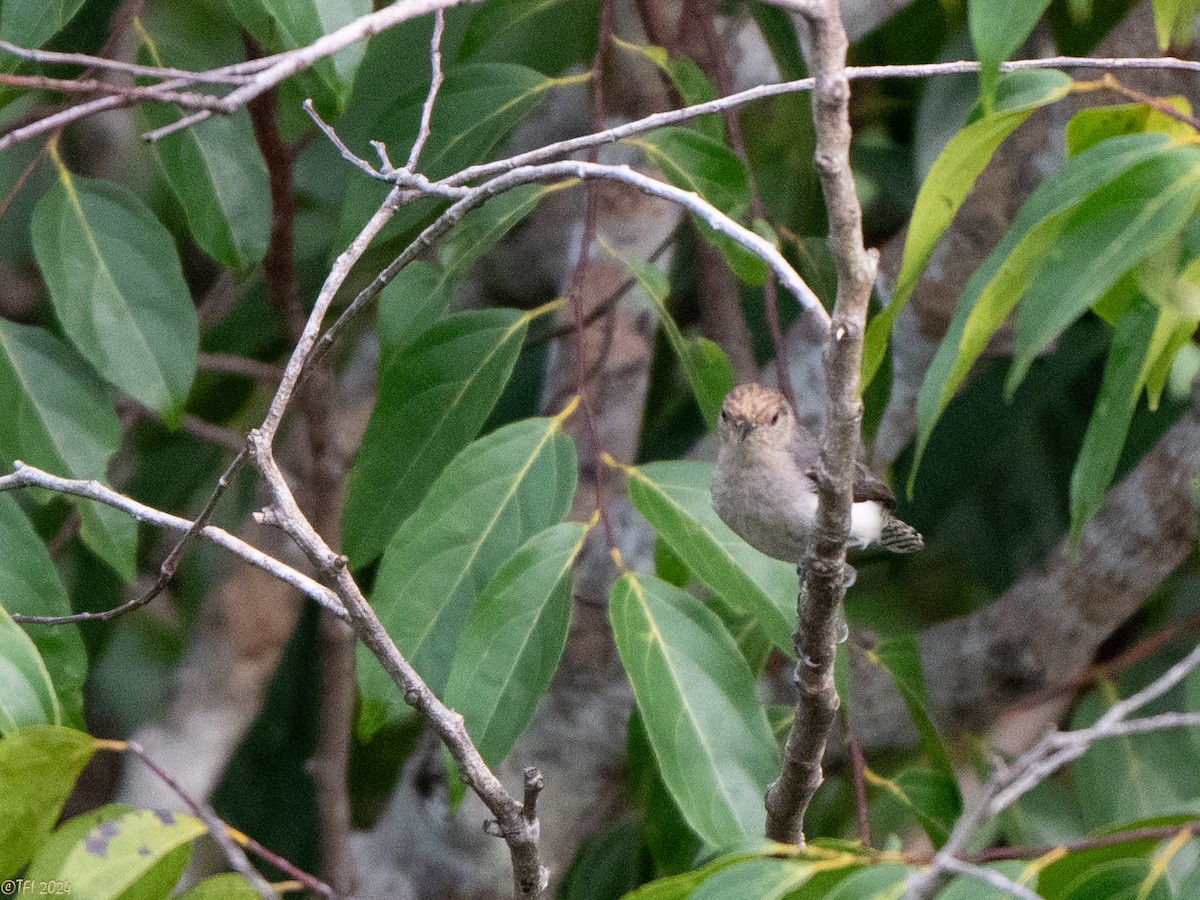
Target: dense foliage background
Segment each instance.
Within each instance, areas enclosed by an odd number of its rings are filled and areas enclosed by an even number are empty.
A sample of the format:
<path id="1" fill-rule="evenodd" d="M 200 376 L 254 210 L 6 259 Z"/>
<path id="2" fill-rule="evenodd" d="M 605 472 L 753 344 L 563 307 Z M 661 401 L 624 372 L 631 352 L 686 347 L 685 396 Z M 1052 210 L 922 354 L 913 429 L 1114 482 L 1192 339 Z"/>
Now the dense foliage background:
<path id="1" fill-rule="evenodd" d="M 792 719 L 797 573 L 747 547 L 715 517 L 708 494 L 716 413 L 733 383 L 785 380 L 803 422 L 820 431 L 825 410 L 824 325 L 793 293 L 801 282 L 832 307 L 837 279 L 814 152 L 806 27 L 778 4 L 491 0 L 477 4 L 338 0 L 2 0 L 0 63 L 0 759 L 0 876 L 96 897 L 167 897 L 188 865 L 189 897 L 259 896 L 267 885 L 220 872 L 242 845 L 274 886 L 359 897 L 507 895 L 518 856 L 479 824 L 499 817 L 464 747 L 540 814 L 540 858 L 559 897 L 896 897 L 944 844 L 977 870 L 953 880 L 939 897 L 1005 897 L 1013 881 L 1041 897 L 1192 897 L 1200 889 L 1196 728 L 1113 735 L 1040 772 L 1025 794 L 962 817 L 997 792 L 979 787 L 1051 728 L 1085 729 L 1187 655 L 1199 622 L 1200 405 L 1193 382 L 1200 367 L 1200 158 L 1194 70 L 1148 60 L 1192 53 L 1195 2 L 843 3 L 852 67 L 926 67 L 852 72 L 852 158 L 867 245 L 882 251 L 863 368 L 864 454 L 896 487 L 899 514 L 926 535 L 927 551 L 909 558 L 863 555 L 845 606 L 852 634 L 837 654 L 841 717 L 805 827 L 808 849 L 763 843 L 763 799 Z M 1182 712 L 1158 725 L 1196 725 L 1200 680 L 1183 670 L 1141 713 Z M 359 588 L 423 687 L 399 676 L 352 607 Z M 1002 60 L 1057 55 L 1146 60 L 1140 67 L 1051 63 L 1001 72 Z M 373 16 L 382 24 L 322 55 L 304 50 Z M 467 740 L 454 744 L 433 695 L 464 717 Z M 700 115 L 648 116 L 729 96 Z"/>

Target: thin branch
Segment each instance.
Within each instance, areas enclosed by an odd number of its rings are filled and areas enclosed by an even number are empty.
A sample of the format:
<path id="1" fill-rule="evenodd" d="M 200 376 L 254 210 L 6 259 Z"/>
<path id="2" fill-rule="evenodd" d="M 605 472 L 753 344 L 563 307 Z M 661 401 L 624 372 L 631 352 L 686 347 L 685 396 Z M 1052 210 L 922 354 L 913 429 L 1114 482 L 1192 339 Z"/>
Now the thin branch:
<path id="1" fill-rule="evenodd" d="M 428 92 L 422 108 L 418 132 L 410 151 L 405 169 L 411 172 L 415 171 L 423 148 L 430 134 L 432 111 L 444 77 L 442 67 L 441 44 L 445 25 L 443 9 L 438 9 L 435 13 L 434 28 L 430 43 L 431 80 Z"/>
<path id="2" fill-rule="evenodd" d="M 216 814 L 208 804 L 190 795 L 165 770 L 158 766 L 141 745 L 133 741 L 126 741 L 124 746 L 168 786 L 204 825 L 234 871 L 243 876 L 258 895 L 266 900 L 277 900 L 278 895 L 250 862 L 242 849 L 233 839 L 230 834 L 231 829 Z M 323 896 L 332 897 L 332 892 L 327 890 Z"/>
<path id="3" fill-rule="evenodd" d="M 207 94 L 185 91 L 174 91 L 159 85 L 121 85 L 94 79 L 66 79 L 37 75 L 27 75 L 0 73 L 0 84 L 61 93 L 100 93 L 128 98 L 132 101 L 151 101 L 173 103 L 194 108 L 218 110 L 220 106 L 220 99 Z"/>
<path id="4" fill-rule="evenodd" d="M 51 51 L 21 48 L 7 41 L 0 40 L 0 50 L 27 60 L 52 64 L 67 64 L 87 66 L 92 68 L 120 72 L 138 76 L 163 79 L 176 79 L 191 83 L 240 84 L 249 80 L 249 76 L 217 70 L 213 72 L 196 72 L 166 67 L 147 66 L 80 53 Z"/>
<path id="5" fill-rule="evenodd" d="M 91 621 L 106 621 L 144 606 L 157 597 L 172 580 L 186 551 L 209 523 L 217 504 L 230 483 L 248 459 L 244 446 L 219 479 L 217 485 L 197 519 L 192 523 L 161 564 L 158 577 L 153 585 L 140 596 L 117 607 L 101 612 L 87 612 L 58 617 L 13 615 L 13 620 L 21 623 L 55 625 Z"/>
<path id="6" fill-rule="evenodd" d="M 1082 756 L 1096 741 L 1117 736 L 1170 728 L 1200 726 L 1200 713 L 1168 713 L 1132 720 L 1127 717 L 1169 691 L 1200 665 L 1200 645 L 1142 690 L 1114 704 L 1090 727 L 1067 732 L 1050 731 L 1032 748 L 1012 763 L 997 770 L 988 781 L 979 799 L 960 816 L 946 842 L 934 857 L 929 870 L 911 875 L 908 880 L 905 895 L 906 900 L 932 900 L 948 882 L 956 864 L 965 856 L 964 849 L 977 830 L 990 818 L 997 815 L 1054 772 Z"/>
<path id="7" fill-rule="evenodd" d="M 844 67 L 848 45 L 837 0 L 804 3 L 811 33 L 816 87 L 812 105 L 817 147 L 813 158 L 821 181 L 829 223 L 829 242 L 838 276 L 837 293 L 825 358 L 827 392 L 825 426 L 817 475 L 816 531 L 800 564 L 801 588 L 797 599 L 798 611 L 795 720 L 786 740 L 781 777 L 768 788 L 766 837 L 778 841 L 803 843 L 804 816 L 811 798 L 823 780 L 822 759 L 839 702 L 833 672 L 838 637 L 837 616 L 846 585 L 845 560 L 856 454 L 860 439 L 862 404 L 859 394 L 859 376 L 868 306 L 878 258 L 863 247 L 862 216 L 850 164 L 849 84 Z"/>
<path id="8" fill-rule="evenodd" d="M 99 502 L 124 512 L 140 522 L 175 531 L 186 532 L 193 527 L 192 521 L 150 507 L 94 481 L 66 479 L 18 461 L 14 461 L 14 473 L 0 477 L 0 492 L 26 487 L 38 487 Z M 334 592 L 294 569 L 220 528 L 209 524 L 199 531 L 200 536 L 240 557 L 250 564 L 293 586 L 303 594 L 340 617 L 346 618 L 347 614 Z"/>
<path id="9" fill-rule="evenodd" d="M 401 23 L 439 10 L 479 2 L 479 0 L 398 0 L 390 5 L 361 17 L 343 27 L 323 36 L 309 45 L 270 58 L 270 65 L 254 74 L 252 78 L 222 99 L 221 111 L 231 113 L 284 80 L 308 68 L 316 62 L 330 56 L 353 43 L 366 39 Z M 212 112 L 204 110 L 194 116 L 142 135 L 146 140 L 153 141 L 211 116 Z"/>
<path id="10" fill-rule="evenodd" d="M 956 874 L 965 875 L 984 882 L 1021 900 L 1042 900 L 1039 894 L 1006 877 L 999 872 L 955 858 L 949 858 L 946 864 L 947 870 Z"/>
<path id="11" fill-rule="evenodd" d="M 623 182 L 647 193 L 678 204 L 701 218 L 714 230 L 726 235 L 764 260 L 806 311 L 814 316 L 823 328 L 828 329 L 830 318 L 819 298 L 771 243 L 728 217 L 698 195 L 678 188 L 622 165 L 618 166 L 567 160 L 511 170 L 467 192 L 462 198 L 448 208 L 432 223 L 364 289 L 321 337 L 318 353 L 324 354 L 345 328 L 409 262 L 417 258 L 453 227 L 465 214 L 493 197 L 521 184 L 574 177 L 580 179 L 599 178 Z"/>

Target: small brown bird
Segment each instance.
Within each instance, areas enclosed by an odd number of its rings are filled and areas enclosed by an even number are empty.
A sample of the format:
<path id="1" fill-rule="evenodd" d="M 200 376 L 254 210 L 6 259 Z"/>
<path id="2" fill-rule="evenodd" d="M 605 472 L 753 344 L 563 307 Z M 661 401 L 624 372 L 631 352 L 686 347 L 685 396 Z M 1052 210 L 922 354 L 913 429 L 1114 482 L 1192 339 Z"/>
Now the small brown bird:
<path id="1" fill-rule="evenodd" d="M 795 563 L 802 561 L 809 538 L 815 527 L 817 496 L 814 471 L 819 462 L 819 445 L 811 433 L 799 423 L 791 406 L 781 392 L 753 383 L 736 386 L 725 398 L 718 425 L 720 447 L 712 484 L 713 506 L 721 519 L 749 544 L 772 558 Z M 863 548 L 877 544 L 892 552 L 909 553 L 923 549 L 923 538 L 916 530 L 891 514 L 896 498 L 883 481 L 860 462 L 856 465 L 850 528 L 851 547 Z"/>

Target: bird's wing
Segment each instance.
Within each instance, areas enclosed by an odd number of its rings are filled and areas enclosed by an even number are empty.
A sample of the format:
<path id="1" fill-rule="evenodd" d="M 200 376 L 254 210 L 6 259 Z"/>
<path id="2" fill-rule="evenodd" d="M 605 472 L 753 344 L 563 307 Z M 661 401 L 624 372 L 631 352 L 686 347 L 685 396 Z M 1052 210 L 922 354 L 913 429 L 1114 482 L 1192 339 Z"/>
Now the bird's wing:
<path id="1" fill-rule="evenodd" d="M 853 502 L 876 501 L 890 509 L 895 503 L 895 496 L 887 484 L 861 461 L 856 461 L 855 470 L 855 478 L 853 488 Z"/>

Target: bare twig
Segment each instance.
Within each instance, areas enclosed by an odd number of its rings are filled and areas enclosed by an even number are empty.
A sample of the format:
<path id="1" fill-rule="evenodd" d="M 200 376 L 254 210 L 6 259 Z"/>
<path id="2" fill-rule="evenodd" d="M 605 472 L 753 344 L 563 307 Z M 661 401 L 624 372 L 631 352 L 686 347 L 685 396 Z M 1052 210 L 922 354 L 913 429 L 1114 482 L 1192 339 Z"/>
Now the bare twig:
<path id="1" fill-rule="evenodd" d="M 930 869 L 910 876 L 905 893 L 906 900 L 930 900 L 943 888 L 962 859 L 965 846 L 985 821 L 997 815 L 1054 772 L 1083 755 L 1096 741 L 1126 734 L 1140 733 L 1167 728 L 1200 726 L 1200 713 L 1169 713 L 1130 720 L 1129 716 L 1173 688 L 1200 664 L 1200 647 L 1196 647 L 1189 654 L 1136 694 L 1114 704 L 1090 727 L 1067 732 L 1050 731 L 1032 748 L 1012 763 L 997 770 L 986 784 L 980 798 L 960 816 L 946 842 L 934 857 Z"/>
<path id="2" fill-rule="evenodd" d="M 254 74 L 252 78 L 222 99 L 221 112 L 231 113 L 284 80 L 306 69 L 319 60 L 332 55 L 350 44 L 363 40 L 406 21 L 440 10 L 476 2 L 480 0 L 398 0 L 388 6 L 363 16 L 304 47 L 268 58 L 269 65 Z M 142 136 L 147 140 L 153 141 L 211 116 L 212 112 L 206 110 Z"/>
<path id="3" fill-rule="evenodd" d="M 80 53 L 71 53 L 21 48 L 7 41 L 0 40 L 0 50 L 27 60 L 52 64 L 71 64 L 87 66 L 92 68 L 120 72 L 138 76 L 163 79 L 177 79 L 191 83 L 240 84 L 248 80 L 248 75 L 219 70 L 212 72 L 197 72 L 165 67 L 147 66 Z"/>
<path id="4" fill-rule="evenodd" d="M 802 584 L 798 598 L 797 663 L 794 680 L 798 689 L 795 720 L 786 741 L 781 777 L 768 788 L 766 836 L 774 841 L 803 843 L 804 812 L 822 779 L 821 763 L 839 701 L 832 672 L 836 652 L 838 607 L 845 592 L 845 559 L 856 453 L 860 437 L 862 406 L 859 389 L 863 337 L 877 256 L 863 248 L 861 213 L 850 166 L 849 84 L 844 70 L 848 43 L 836 0 L 800 4 L 810 24 L 816 85 L 813 108 L 816 142 L 815 162 L 822 185 L 829 221 L 829 241 L 838 275 L 837 295 L 826 357 L 826 424 L 817 479 L 818 497 L 816 532 L 801 567 Z"/>
<path id="5" fill-rule="evenodd" d="M 38 487 L 99 502 L 122 511 L 138 521 L 175 531 L 186 532 L 192 528 L 193 521 L 155 509 L 117 492 L 95 481 L 75 480 L 60 477 L 17 461 L 13 464 L 16 471 L 0 478 L 0 492 L 26 487 Z M 213 525 L 207 525 L 199 531 L 200 536 L 240 557 L 250 564 L 297 588 L 300 592 L 341 617 L 347 616 L 335 593 L 304 574 L 266 554 L 244 541 Z"/>
<path id="6" fill-rule="evenodd" d="M 250 862 L 242 849 L 231 837 L 229 826 L 224 823 L 207 803 L 193 797 L 150 757 L 141 745 L 133 741 L 124 742 L 124 748 L 134 755 L 174 792 L 204 825 L 234 871 L 243 876 L 258 895 L 266 900 L 277 900 L 278 895 Z M 332 896 L 332 891 L 327 891 L 323 896 Z"/>
<path id="7" fill-rule="evenodd" d="M 978 865 L 954 858 L 950 858 L 946 864 L 947 870 L 954 873 L 968 876 L 984 882 L 1006 893 L 1021 900 L 1042 900 L 1040 895 L 996 871 Z"/>
<path id="8" fill-rule="evenodd" d="M 230 483 L 247 460 L 244 446 L 219 479 L 216 487 L 197 519 L 191 524 L 161 564 L 158 577 L 153 585 L 140 596 L 117 607 L 101 612 L 87 612 L 58 617 L 13 615 L 13 620 L 21 623 L 55 625 L 91 621 L 106 621 L 144 606 L 160 594 L 175 575 L 184 554 L 201 532 L 207 527 L 218 502 Z"/>
<path id="9" fill-rule="evenodd" d="M 443 9 L 438 9 L 435 13 L 434 27 L 430 45 L 431 80 L 427 96 L 422 106 L 419 128 L 404 169 L 411 172 L 415 171 L 423 148 L 430 134 L 432 112 L 443 78 L 441 46 L 445 23 Z"/>
<path id="10" fill-rule="evenodd" d="M 241 375 L 248 378 L 276 385 L 283 377 L 283 368 L 277 365 L 234 354 L 200 352 L 197 361 L 198 371 Z"/>

